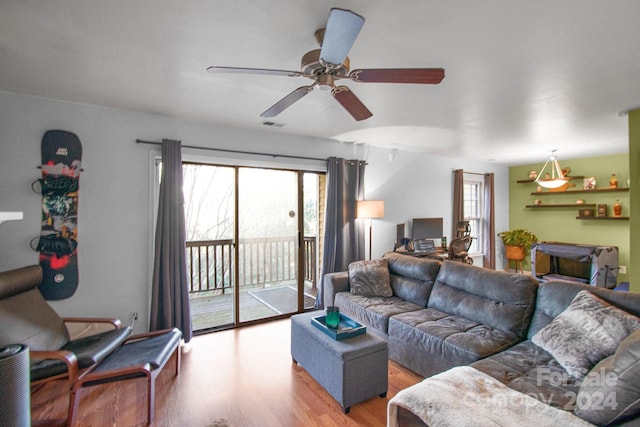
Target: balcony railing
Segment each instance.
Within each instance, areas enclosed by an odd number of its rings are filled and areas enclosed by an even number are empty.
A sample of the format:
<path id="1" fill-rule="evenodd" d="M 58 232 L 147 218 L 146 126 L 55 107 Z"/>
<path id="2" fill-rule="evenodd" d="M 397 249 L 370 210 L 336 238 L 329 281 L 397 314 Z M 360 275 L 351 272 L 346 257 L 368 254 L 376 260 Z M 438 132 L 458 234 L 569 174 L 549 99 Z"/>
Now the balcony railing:
<path id="1" fill-rule="evenodd" d="M 268 283 L 291 281 L 295 282 L 297 271 L 297 263 L 296 250 L 297 242 L 295 237 L 279 237 L 275 238 L 264 238 L 242 239 L 239 243 L 239 287 L 261 287 Z M 186 245 L 187 249 L 187 264 L 190 295 L 205 292 L 223 293 L 233 288 L 233 271 L 234 261 L 233 240 L 229 239 L 203 241 L 188 241 Z M 304 237 L 304 280 L 314 288 L 316 287 L 316 237 Z"/>

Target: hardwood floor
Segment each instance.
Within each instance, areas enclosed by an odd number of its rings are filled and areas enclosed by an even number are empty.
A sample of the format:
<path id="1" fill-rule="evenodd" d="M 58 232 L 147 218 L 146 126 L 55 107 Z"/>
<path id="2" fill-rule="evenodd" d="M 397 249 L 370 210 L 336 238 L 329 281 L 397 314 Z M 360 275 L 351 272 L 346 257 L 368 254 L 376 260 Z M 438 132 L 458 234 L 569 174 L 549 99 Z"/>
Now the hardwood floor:
<path id="1" fill-rule="evenodd" d="M 221 417 L 228 420 L 233 427 L 348 426 L 385 426 L 387 403 L 398 391 L 422 380 L 420 376 L 389 361 L 389 390 L 386 398 L 377 397 L 352 407 L 349 415 L 344 415 L 335 400 L 300 367 L 292 363 L 290 352 L 290 320 L 286 319 L 264 324 L 198 336 L 183 348 L 181 374 L 175 378 L 171 360 L 157 379 L 156 392 L 155 418 L 151 426 L 205 427 Z M 76 426 L 133 426 L 146 425 L 146 385 L 144 380 L 136 379 L 82 389 Z M 67 401 L 64 382 L 54 382 L 32 393 L 32 417 L 34 426 L 51 425 L 47 420 L 65 418 Z"/>

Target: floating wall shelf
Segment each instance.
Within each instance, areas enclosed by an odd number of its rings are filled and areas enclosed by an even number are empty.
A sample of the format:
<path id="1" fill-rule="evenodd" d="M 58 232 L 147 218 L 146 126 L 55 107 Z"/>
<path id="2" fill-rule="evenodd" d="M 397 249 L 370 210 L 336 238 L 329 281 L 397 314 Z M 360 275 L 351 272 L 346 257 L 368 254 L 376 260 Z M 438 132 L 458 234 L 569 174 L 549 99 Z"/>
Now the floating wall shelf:
<path id="1" fill-rule="evenodd" d="M 520 183 L 534 183 L 536 182 L 535 179 L 527 179 L 525 180 L 518 180 L 515 182 Z M 584 179 L 584 176 L 567 176 L 565 177 L 571 180 L 578 179 Z"/>
<path id="2" fill-rule="evenodd" d="M 542 192 L 531 192 L 531 195 L 558 195 L 575 194 L 596 193 L 619 192 L 628 192 L 630 188 L 622 188 L 610 189 L 605 189 L 581 190 L 562 191 L 554 192 L 550 191 Z"/>
<path id="3" fill-rule="evenodd" d="M 629 217 L 622 217 L 624 216 L 616 217 L 607 217 L 587 216 L 577 216 L 576 219 L 585 220 L 629 220 Z"/>
<path id="4" fill-rule="evenodd" d="M 526 208 L 563 208 L 590 207 L 594 207 L 597 205 L 595 204 L 585 204 L 587 203 L 580 204 L 575 203 L 571 204 L 552 204 L 526 205 Z"/>

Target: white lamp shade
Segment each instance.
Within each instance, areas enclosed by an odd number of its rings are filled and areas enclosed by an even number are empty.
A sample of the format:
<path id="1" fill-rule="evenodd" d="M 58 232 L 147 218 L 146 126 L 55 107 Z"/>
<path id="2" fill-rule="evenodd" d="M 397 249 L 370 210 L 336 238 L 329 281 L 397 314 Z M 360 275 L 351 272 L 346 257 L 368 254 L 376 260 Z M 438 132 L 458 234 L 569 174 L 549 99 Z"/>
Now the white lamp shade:
<path id="1" fill-rule="evenodd" d="M 535 181 L 537 184 L 543 187 L 552 189 L 561 187 L 567 183 L 570 179 L 565 177 L 563 172 L 555 155 L 556 150 L 552 150 L 552 155 L 550 159 L 546 161 L 537 178 Z M 551 163 L 551 176 L 548 178 L 543 178 L 543 173 L 549 163 Z"/>
<path id="2" fill-rule="evenodd" d="M 569 180 L 570 179 L 562 178 L 555 178 L 557 179 L 545 180 L 541 180 L 537 181 L 538 185 L 539 185 L 546 188 L 557 188 L 561 187 L 566 184 Z"/>
<path id="3" fill-rule="evenodd" d="M 356 212 L 356 218 L 384 218 L 384 201 L 380 200 L 365 200 L 363 201 L 357 201 Z"/>

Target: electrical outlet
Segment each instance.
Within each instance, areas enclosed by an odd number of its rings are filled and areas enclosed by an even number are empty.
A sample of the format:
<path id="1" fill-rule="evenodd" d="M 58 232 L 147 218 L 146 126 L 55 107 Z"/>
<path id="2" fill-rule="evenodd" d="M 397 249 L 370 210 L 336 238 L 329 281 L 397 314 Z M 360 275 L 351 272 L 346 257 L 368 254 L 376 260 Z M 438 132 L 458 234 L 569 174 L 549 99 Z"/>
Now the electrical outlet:
<path id="1" fill-rule="evenodd" d="M 130 316 L 132 320 L 137 320 L 138 318 L 138 313 L 136 312 L 131 312 Z"/>
<path id="2" fill-rule="evenodd" d="M 626 266 L 620 265 L 619 268 L 619 273 L 622 274 L 627 274 L 627 270 Z"/>

